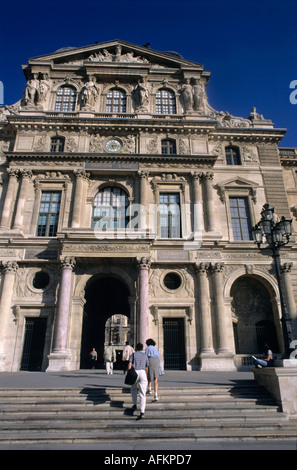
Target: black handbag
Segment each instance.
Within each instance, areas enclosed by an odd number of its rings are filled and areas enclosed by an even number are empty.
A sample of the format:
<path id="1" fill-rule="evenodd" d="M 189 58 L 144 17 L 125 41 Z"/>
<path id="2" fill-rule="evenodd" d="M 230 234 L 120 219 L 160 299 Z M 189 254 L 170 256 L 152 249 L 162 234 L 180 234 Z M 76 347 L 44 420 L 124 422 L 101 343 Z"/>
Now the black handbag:
<path id="1" fill-rule="evenodd" d="M 136 381 L 138 377 L 138 375 L 133 365 L 132 365 L 130 369 L 127 372 L 124 382 L 127 385 L 133 385 Z M 133 361 L 134 359 L 134 354 L 133 356 Z"/>

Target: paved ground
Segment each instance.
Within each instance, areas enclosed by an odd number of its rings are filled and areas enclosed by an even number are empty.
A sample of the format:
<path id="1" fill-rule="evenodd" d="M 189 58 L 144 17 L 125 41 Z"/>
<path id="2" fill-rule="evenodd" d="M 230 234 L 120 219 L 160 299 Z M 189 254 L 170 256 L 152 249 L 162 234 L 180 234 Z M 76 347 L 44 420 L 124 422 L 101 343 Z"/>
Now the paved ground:
<path id="1" fill-rule="evenodd" d="M 97 455 L 100 460 L 111 454 L 128 456 L 133 455 L 137 452 L 144 456 L 150 452 L 159 453 L 163 451 L 164 455 L 170 452 L 176 454 L 191 451 L 193 456 L 192 464 L 195 457 L 195 451 L 206 450 L 297 450 L 297 442 L 291 441 L 275 441 L 240 442 L 242 441 L 228 442 L 175 443 L 165 442 L 150 445 L 146 444 L 100 444 L 54 445 L 0 446 L 0 450 L 96 450 L 101 452 Z M 81 370 L 51 373 L 35 372 L 16 372 L 10 373 L 0 372 L 0 388 L 71 388 L 102 387 L 106 388 L 124 386 L 124 373 L 116 370 L 112 376 L 107 376 L 104 370 Z M 165 375 L 160 377 L 159 384 L 160 392 L 163 387 L 191 387 L 215 385 L 230 385 L 245 384 L 253 382 L 254 377 L 252 372 L 208 372 L 166 371 Z"/>
<path id="2" fill-rule="evenodd" d="M 83 387 L 119 387 L 124 386 L 124 375 L 122 371 L 114 371 L 114 375 L 107 375 L 104 370 L 76 370 L 78 371 L 56 372 L 11 372 L 13 373 L 3 372 L 0 373 L 0 388 L 12 388 L 16 387 L 27 388 L 60 388 Z M 159 387 L 190 387 L 216 385 L 234 385 L 238 383 L 245 383 L 253 381 L 254 376 L 252 372 L 230 372 L 172 371 L 166 371 L 165 375 L 159 377 Z"/>

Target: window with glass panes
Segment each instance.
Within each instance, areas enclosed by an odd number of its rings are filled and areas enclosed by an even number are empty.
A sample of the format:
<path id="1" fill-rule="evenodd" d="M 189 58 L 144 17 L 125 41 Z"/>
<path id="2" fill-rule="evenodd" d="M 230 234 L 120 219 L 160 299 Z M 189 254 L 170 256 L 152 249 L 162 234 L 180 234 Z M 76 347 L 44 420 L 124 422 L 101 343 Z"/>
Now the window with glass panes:
<path id="1" fill-rule="evenodd" d="M 53 137 L 51 140 L 51 144 L 50 151 L 53 152 L 63 152 L 64 148 L 64 144 L 65 140 L 63 137 Z"/>
<path id="2" fill-rule="evenodd" d="M 124 91 L 116 89 L 111 89 L 107 95 L 106 108 L 106 112 L 121 113 L 125 113 L 126 111 L 126 94 Z"/>
<path id="3" fill-rule="evenodd" d="M 156 113 L 159 114 L 176 114 L 176 105 L 175 94 L 171 91 L 166 89 L 162 89 L 157 92 L 156 97 Z"/>
<path id="4" fill-rule="evenodd" d="M 162 139 L 161 146 L 162 154 L 176 154 L 176 144 L 175 140 L 171 139 L 164 139 L 163 141 Z"/>
<path id="5" fill-rule="evenodd" d="M 180 197 L 179 193 L 160 193 L 160 205 L 159 209 L 160 213 L 160 234 L 161 238 L 181 238 L 181 228 L 180 205 Z"/>
<path id="6" fill-rule="evenodd" d="M 36 236 L 56 236 L 58 224 L 60 208 L 61 198 L 61 191 L 46 191 L 42 192 L 39 212 Z"/>
<path id="7" fill-rule="evenodd" d="M 227 165 L 240 165 L 241 163 L 239 149 L 236 147 L 229 146 L 231 147 L 226 147 L 225 151 L 226 153 L 226 161 Z"/>
<path id="8" fill-rule="evenodd" d="M 123 189 L 116 187 L 106 187 L 98 192 L 94 199 L 94 203 L 92 223 L 92 227 L 100 228 L 104 230 L 111 229 L 125 228 L 129 221 L 127 210 L 128 206 L 128 196 Z"/>
<path id="9" fill-rule="evenodd" d="M 248 197 L 229 197 L 230 208 L 231 218 L 233 232 L 233 236 L 234 240 L 252 240 L 251 233 L 251 226 L 249 209 L 248 202 Z"/>
<path id="10" fill-rule="evenodd" d="M 71 111 L 75 111 L 76 99 L 76 90 L 74 87 L 68 86 L 64 86 L 60 87 L 57 93 L 55 107 L 55 111 L 67 112 Z"/>

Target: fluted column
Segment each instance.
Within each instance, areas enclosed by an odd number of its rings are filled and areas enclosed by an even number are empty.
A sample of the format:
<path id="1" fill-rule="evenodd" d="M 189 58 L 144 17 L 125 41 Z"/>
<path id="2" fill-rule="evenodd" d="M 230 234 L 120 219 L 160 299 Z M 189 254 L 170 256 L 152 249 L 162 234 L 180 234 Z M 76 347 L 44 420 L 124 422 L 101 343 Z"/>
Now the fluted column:
<path id="1" fill-rule="evenodd" d="M 76 177 L 75 190 L 73 207 L 71 227 L 75 228 L 80 227 L 81 223 L 81 217 L 82 209 L 84 206 L 83 201 L 84 187 L 89 178 L 89 174 L 84 170 L 79 169 L 74 172 Z"/>
<path id="2" fill-rule="evenodd" d="M 17 182 L 18 180 L 19 170 L 12 169 L 8 169 L 7 171 L 9 178 L 5 196 L 5 199 L 2 211 L 1 220 L 1 225 L 0 223 L 1 228 L 5 228 L 9 229 L 10 228 L 10 224 L 12 212 L 12 204 L 14 196 L 16 192 Z"/>
<path id="3" fill-rule="evenodd" d="M 6 261 L 3 265 L 4 278 L 2 284 L 2 288 L 0 300 L 0 371 L 5 371 L 5 358 L 6 360 L 5 342 L 7 331 L 7 327 L 9 322 L 9 318 L 11 314 L 11 303 L 14 290 L 15 278 L 18 268 L 18 263 L 11 261 Z"/>
<path id="4" fill-rule="evenodd" d="M 207 231 L 214 231 L 215 229 L 215 212 L 214 208 L 213 191 L 212 185 L 211 183 L 213 179 L 213 173 L 207 172 L 203 174 L 203 180 L 205 185 L 206 197 L 205 205 L 206 209 Z"/>
<path id="5" fill-rule="evenodd" d="M 150 258 L 142 258 L 139 262 L 139 315 L 139 341 L 144 345 L 149 336 L 149 319 L 148 302 L 149 280 Z"/>
<path id="6" fill-rule="evenodd" d="M 21 170 L 20 172 L 22 176 L 21 183 L 21 185 L 19 195 L 17 203 L 17 207 L 14 221 L 13 228 L 18 229 L 22 229 L 23 227 L 23 223 L 24 211 L 28 195 L 28 190 L 30 182 L 32 179 L 33 174 L 31 170 Z"/>
<path id="7" fill-rule="evenodd" d="M 207 271 L 209 267 L 209 263 L 201 263 L 198 265 L 196 265 L 196 269 L 198 276 L 198 288 L 199 308 L 201 331 L 201 354 L 206 353 L 214 353 L 213 344 L 211 319 L 209 301 L 209 289 L 207 275 Z"/>
<path id="8" fill-rule="evenodd" d="M 67 370 L 69 365 L 70 354 L 67 348 L 68 342 L 68 335 L 70 315 L 71 290 L 72 282 L 72 273 L 75 263 L 75 259 L 71 257 L 66 257 L 62 262 L 62 273 L 58 299 L 57 313 L 56 316 L 52 352 L 49 357 L 49 366 L 46 371 L 52 371 Z"/>
<path id="9" fill-rule="evenodd" d="M 211 265 L 212 278 L 213 282 L 215 307 L 216 323 L 216 327 L 218 339 L 218 353 L 229 353 L 230 351 L 228 339 L 228 327 L 232 326 L 227 320 L 224 302 L 223 289 L 222 273 L 223 269 L 223 263 L 216 263 Z"/>

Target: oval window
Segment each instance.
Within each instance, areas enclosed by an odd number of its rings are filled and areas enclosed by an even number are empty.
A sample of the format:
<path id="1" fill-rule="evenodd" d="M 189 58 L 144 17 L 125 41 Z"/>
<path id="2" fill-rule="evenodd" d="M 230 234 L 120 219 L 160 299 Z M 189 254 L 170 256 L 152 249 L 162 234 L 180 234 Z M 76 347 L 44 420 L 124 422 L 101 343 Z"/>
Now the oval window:
<path id="1" fill-rule="evenodd" d="M 48 273 L 44 271 L 39 271 L 38 273 L 37 271 L 33 279 L 33 287 L 37 289 L 43 289 L 47 287 L 50 281 L 50 278 Z"/>
<path id="2" fill-rule="evenodd" d="M 167 274 L 166 275 L 164 278 L 164 286 L 171 290 L 175 290 L 179 288 L 181 285 L 181 281 L 182 283 L 180 276 L 176 273 L 172 272 Z"/>

